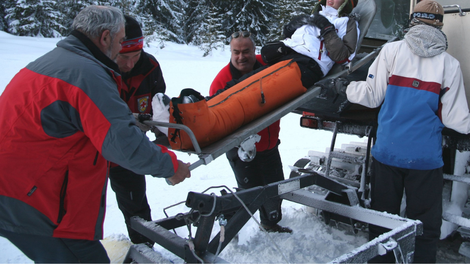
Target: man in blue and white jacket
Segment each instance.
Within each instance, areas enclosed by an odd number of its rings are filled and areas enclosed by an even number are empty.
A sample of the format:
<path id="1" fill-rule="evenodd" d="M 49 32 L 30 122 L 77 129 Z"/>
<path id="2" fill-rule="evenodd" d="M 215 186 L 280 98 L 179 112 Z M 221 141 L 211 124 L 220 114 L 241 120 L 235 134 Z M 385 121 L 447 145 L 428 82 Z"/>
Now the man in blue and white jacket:
<path id="1" fill-rule="evenodd" d="M 352 82 L 346 87 L 343 80 L 334 80 L 328 86 L 340 94 L 345 92 L 349 101 L 373 108 L 381 106 L 378 118 L 377 139 L 372 149 L 373 161 L 371 183 L 371 208 L 377 210 L 399 215 L 403 193 L 406 192 L 406 217 L 419 220 L 423 223 L 423 234 L 416 237 L 414 262 L 436 263 L 437 244 L 440 236 L 442 209 L 443 165 L 442 152 L 442 128 L 447 127 L 465 135 L 470 132 L 470 118 L 460 63 L 446 52 L 447 42 L 445 34 L 441 31 L 444 11 L 441 5 L 431 0 L 423 0 L 417 4 L 411 17 L 410 28 L 403 40 L 386 44 L 370 67 L 366 81 Z M 370 240 L 386 231 L 376 226 L 370 226 Z M 393 262 L 393 253 L 383 257 L 375 258 L 371 262 Z"/>

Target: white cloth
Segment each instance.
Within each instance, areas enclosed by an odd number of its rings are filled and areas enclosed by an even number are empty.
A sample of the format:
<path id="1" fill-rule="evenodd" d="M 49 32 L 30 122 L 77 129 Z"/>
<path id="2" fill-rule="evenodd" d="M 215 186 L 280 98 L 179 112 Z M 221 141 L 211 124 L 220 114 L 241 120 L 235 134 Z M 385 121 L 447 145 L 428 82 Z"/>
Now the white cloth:
<path id="1" fill-rule="evenodd" d="M 328 55 L 328 51 L 325 46 L 322 39 L 320 37 L 320 29 L 311 25 L 304 25 L 296 30 L 290 38 L 283 40 L 284 44 L 299 53 L 315 60 L 319 65 L 324 75 L 326 75 L 335 63 Z M 326 6 L 319 13 L 327 18 L 335 27 L 337 35 L 342 39 L 346 34 L 349 17 L 338 17 L 338 13 L 336 9 Z M 355 52 L 349 56 L 349 60 L 353 59 L 355 55 Z M 356 30 L 359 37 L 359 29 Z"/>
<path id="2" fill-rule="evenodd" d="M 169 110 L 169 97 L 162 93 L 157 93 L 152 99 L 152 104 L 153 114 L 152 119 L 153 121 L 162 122 L 168 123 L 170 115 Z M 167 136 L 168 136 L 168 127 L 158 126 L 156 126 L 157 128 Z"/>

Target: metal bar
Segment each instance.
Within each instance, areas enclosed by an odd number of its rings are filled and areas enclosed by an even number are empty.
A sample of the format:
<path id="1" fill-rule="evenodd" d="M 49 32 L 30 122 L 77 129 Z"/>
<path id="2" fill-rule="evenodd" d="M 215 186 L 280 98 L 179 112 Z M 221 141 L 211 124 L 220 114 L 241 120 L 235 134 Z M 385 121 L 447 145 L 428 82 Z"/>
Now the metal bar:
<path id="1" fill-rule="evenodd" d="M 348 74 L 353 72 L 357 70 L 367 63 L 371 60 L 375 59 L 380 51 L 382 49 L 383 45 L 381 47 L 377 48 L 359 60 L 352 64 L 348 72 Z"/>
<path id="2" fill-rule="evenodd" d="M 187 262 L 192 263 L 196 263 L 200 262 L 193 254 L 190 249 L 189 245 L 186 240 L 173 233 L 166 229 L 154 223 L 135 216 L 131 218 L 131 225 L 132 229 L 133 229 L 141 234 L 145 234 L 145 236 L 168 250 L 173 253 Z"/>
<path id="3" fill-rule="evenodd" d="M 156 263 L 160 262 L 162 258 L 160 254 L 156 252 L 147 246 L 143 244 L 135 244 L 130 247 L 128 252 L 126 256 L 123 261 L 123 263 Z"/>
<path id="4" fill-rule="evenodd" d="M 210 238 L 214 224 L 215 216 L 211 215 L 212 216 L 202 217 L 201 218 L 200 222 L 199 220 L 198 226 L 195 237 L 193 242 L 194 242 L 196 252 L 206 252 L 207 250 L 207 246 L 210 240 Z"/>
<path id="5" fill-rule="evenodd" d="M 346 254 L 332 261 L 332 263 L 364 263 L 381 253 L 378 252 L 387 250 L 384 244 L 391 240 L 396 241 L 400 250 L 398 251 L 403 255 L 403 259 L 397 261 L 406 263 L 411 262 L 413 256 L 415 236 L 422 234 L 422 223 L 417 220 L 412 220 L 393 215 L 372 210 L 356 206 L 349 206 L 325 200 L 325 196 L 313 193 L 306 190 L 299 190 L 282 195 L 281 198 L 309 206 L 363 222 L 391 229 L 391 231 L 383 234 L 377 238 Z"/>
<path id="6" fill-rule="evenodd" d="M 195 151 L 197 154 L 201 153 L 201 149 L 198 143 L 194 134 L 190 128 L 184 125 L 171 123 L 154 121 L 150 120 L 145 120 L 144 123 L 151 126 L 161 126 L 171 128 L 180 129 L 186 132 L 189 136 L 194 147 Z"/>
<path id="7" fill-rule="evenodd" d="M 414 253 L 414 248 L 415 238 L 418 233 L 418 230 L 422 228 L 421 222 L 417 221 L 409 221 L 404 223 L 400 226 L 388 232 L 349 252 L 331 261 L 331 263 L 365 263 L 372 258 L 388 251 L 386 245 L 396 241 L 397 246 L 394 250 L 398 251 L 403 258 L 395 260 L 398 263 L 411 263 Z"/>
<path id="8" fill-rule="evenodd" d="M 216 252 L 219 247 L 220 253 L 243 227 L 247 223 L 251 216 L 241 204 L 239 203 L 240 206 L 236 213 L 229 219 L 225 228 L 225 236 L 224 240 L 220 246 L 220 231 L 211 241 L 208 247 L 208 251 L 216 255 Z M 249 205 L 245 204 L 252 215 L 265 203 L 268 198 L 266 192 L 262 191 Z"/>
<path id="9" fill-rule="evenodd" d="M 458 175 L 443 174 L 444 178 L 444 179 L 454 181 L 460 182 L 468 184 L 470 184 L 470 174 Z"/>
<path id="10" fill-rule="evenodd" d="M 354 207 L 324 200 L 324 196 L 305 190 L 298 190 L 293 192 L 281 195 L 281 198 L 287 200 L 295 202 L 319 209 L 348 217 L 363 222 L 372 224 L 390 229 L 396 228 L 411 220 L 394 215 L 386 213 L 355 206 Z"/>

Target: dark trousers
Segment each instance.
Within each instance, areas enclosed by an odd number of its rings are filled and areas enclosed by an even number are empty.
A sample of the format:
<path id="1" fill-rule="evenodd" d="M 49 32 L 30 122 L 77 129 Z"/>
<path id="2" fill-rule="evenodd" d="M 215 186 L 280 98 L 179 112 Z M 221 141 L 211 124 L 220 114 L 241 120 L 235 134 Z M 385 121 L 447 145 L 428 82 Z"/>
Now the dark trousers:
<path id="1" fill-rule="evenodd" d="M 120 209 L 124 217 L 130 239 L 135 244 L 148 242 L 152 243 L 154 242 L 134 230 L 130 226 L 130 218 L 133 216 L 138 216 L 148 221 L 151 221 L 151 212 L 146 195 L 146 183 L 144 175 L 139 175 L 122 167 L 119 166 L 110 168 L 110 179 L 111 187 L 115 193 L 119 209 Z"/>
<path id="2" fill-rule="evenodd" d="M 110 263 L 110 261 L 105 250 L 100 241 L 94 241 L 74 239 L 57 238 L 45 236 L 22 234 L 12 232 L 0 229 L 0 235 L 6 238 L 28 257 L 36 263 Z"/>
<path id="3" fill-rule="evenodd" d="M 226 153 L 227 157 L 235 175 L 239 189 L 248 189 L 253 187 L 262 186 L 275 182 L 284 180 L 280 155 L 277 146 L 272 149 L 260 152 L 257 152 L 255 158 L 250 162 L 244 162 L 238 157 L 237 148 L 232 149 Z M 261 224 L 268 226 L 272 226 L 277 224 L 282 218 L 281 207 L 282 199 L 278 198 L 274 198 L 265 202 L 265 204 L 259 209 Z"/>
<path id="4" fill-rule="evenodd" d="M 373 160 L 372 166 L 371 189 L 371 208 L 378 211 L 385 211 L 392 214 L 399 214 L 403 193 L 405 191 L 406 199 L 406 217 L 410 219 L 419 220 L 423 223 L 423 234 L 416 237 L 415 247 L 414 262 L 419 263 L 436 263 L 437 244 L 439 240 L 442 221 L 442 205 L 443 173 L 442 168 L 430 170 L 416 170 L 399 168 L 386 165 L 374 159 Z M 369 261 L 371 263 L 395 263 L 395 259 L 393 253 L 389 252 L 386 256 L 378 256 Z M 369 239 L 371 240 L 388 230 L 381 227 L 369 225 Z"/>

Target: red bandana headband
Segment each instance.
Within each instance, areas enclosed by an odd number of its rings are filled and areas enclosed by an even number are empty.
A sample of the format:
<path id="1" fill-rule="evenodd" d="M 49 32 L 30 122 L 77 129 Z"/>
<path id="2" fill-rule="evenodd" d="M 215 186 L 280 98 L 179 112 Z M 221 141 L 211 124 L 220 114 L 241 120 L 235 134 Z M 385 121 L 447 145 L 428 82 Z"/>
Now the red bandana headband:
<path id="1" fill-rule="evenodd" d="M 143 49 L 143 42 L 144 38 L 142 35 L 142 37 L 131 39 L 126 40 L 122 42 L 121 46 L 122 46 L 120 53 L 126 53 L 141 50 Z"/>

